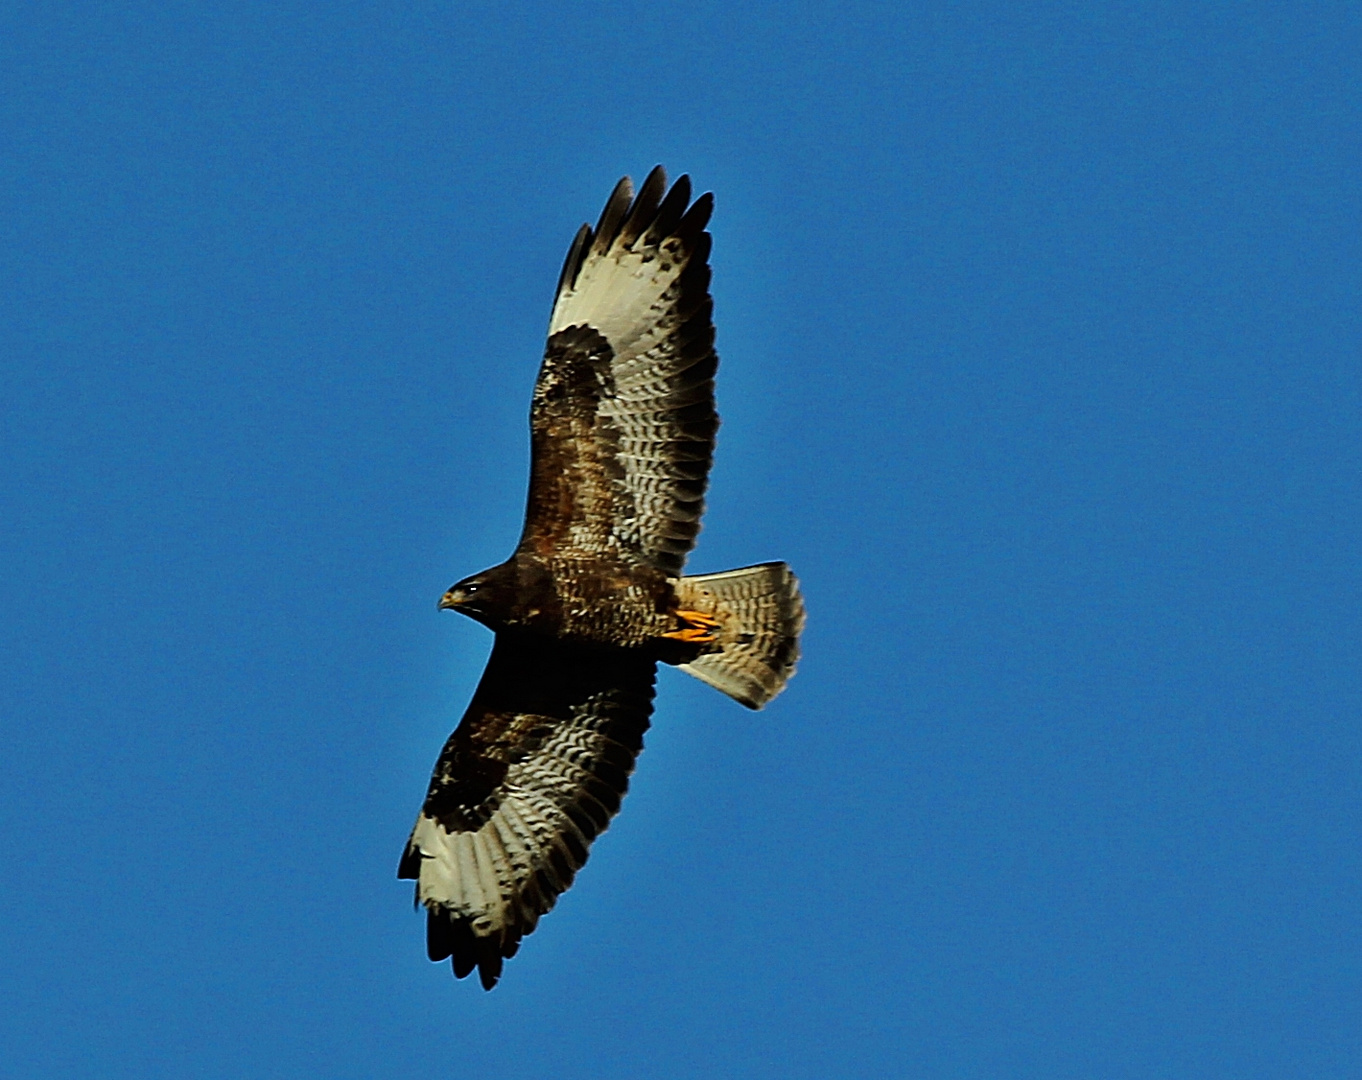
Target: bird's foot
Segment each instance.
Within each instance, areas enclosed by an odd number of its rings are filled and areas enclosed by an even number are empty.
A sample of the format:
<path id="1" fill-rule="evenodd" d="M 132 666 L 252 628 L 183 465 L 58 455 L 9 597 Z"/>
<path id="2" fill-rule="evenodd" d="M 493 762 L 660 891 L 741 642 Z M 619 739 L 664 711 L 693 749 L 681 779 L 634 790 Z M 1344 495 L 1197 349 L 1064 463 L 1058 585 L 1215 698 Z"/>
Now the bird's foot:
<path id="1" fill-rule="evenodd" d="M 698 611 L 679 609 L 674 612 L 681 625 L 679 629 L 661 634 L 664 638 L 698 644 L 711 643 L 717 640 L 720 622 L 708 614 Z"/>

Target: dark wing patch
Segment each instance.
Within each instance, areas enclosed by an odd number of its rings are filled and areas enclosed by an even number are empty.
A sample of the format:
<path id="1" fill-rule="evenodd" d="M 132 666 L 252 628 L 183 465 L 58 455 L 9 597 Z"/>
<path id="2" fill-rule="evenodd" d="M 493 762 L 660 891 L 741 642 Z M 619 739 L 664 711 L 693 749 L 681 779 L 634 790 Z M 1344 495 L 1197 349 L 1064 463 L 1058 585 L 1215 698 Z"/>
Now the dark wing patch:
<path id="1" fill-rule="evenodd" d="M 650 563 L 672 574 L 680 571 L 698 533 L 718 422 L 712 395 L 716 362 L 709 267 L 711 195 L 690 202 L 690 183 L 684 175 L 667 193 L 665 172 L 655 168 L 633 200 L 627 177 L 614 189 L 595 231 L 584 225 L 567 254 L 550 322 L 549 339 L 531 413 L 533 468 L 523 545 L 546 557 L 555 553 L 611 554 Z"/>
<path id="2" fill-rule="evenodd" d="M 584 650 L 549 639 L 500 635 L 469 709 L 438 760 L 423 808 L 399 867 L 399 877 L 417 879 L 416 897 L 427 909 L 427 944 L 431 960 L 449 959 L 460 979 L 477 967 L 485 989 L 495 985 L 503 964 L 572 882 L 594 838 L 607 827 L 624 794 L 651 715 L 655 664 L 650 658 L 622 650 Z"/>

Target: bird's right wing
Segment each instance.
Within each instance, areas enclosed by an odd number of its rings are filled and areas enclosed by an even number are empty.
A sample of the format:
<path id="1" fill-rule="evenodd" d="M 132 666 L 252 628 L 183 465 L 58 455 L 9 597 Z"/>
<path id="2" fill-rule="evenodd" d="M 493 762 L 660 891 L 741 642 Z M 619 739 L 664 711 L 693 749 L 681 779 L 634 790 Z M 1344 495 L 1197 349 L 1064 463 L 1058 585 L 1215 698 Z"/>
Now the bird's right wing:
<path id="1" fill-rule="evenodd" d="M 589 845 L 617 811 L 650 720 L 656 664 L 651 658 L 624 650 L 586 650 L 546 638 L 513 635 L 499 632 L 488 666 L 464 718 L 449 739 L 435 767 L 428 794 L 399 867 L 399 877 L 415 879 L 417 900 L 426 906 L 428 952 L 432 960 L 451 958 L 455 975 L 462 978 L 478 967 L 483 987 L 490 989 L 522 938 L 554 904 L 586 860 Z"/>

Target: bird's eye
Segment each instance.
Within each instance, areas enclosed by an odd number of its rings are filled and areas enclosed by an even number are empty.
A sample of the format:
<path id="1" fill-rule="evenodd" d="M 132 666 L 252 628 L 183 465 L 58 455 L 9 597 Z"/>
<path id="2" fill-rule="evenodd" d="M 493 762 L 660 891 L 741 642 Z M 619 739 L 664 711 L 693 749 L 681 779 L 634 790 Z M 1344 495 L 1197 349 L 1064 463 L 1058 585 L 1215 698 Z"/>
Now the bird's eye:
<path id="1" fill-rule="evenodd" d="M 462 588 L 462 592 L 466 595 L 472 595 L 478 591 L 479 585 L 476 583 L 467 583 Z"/>

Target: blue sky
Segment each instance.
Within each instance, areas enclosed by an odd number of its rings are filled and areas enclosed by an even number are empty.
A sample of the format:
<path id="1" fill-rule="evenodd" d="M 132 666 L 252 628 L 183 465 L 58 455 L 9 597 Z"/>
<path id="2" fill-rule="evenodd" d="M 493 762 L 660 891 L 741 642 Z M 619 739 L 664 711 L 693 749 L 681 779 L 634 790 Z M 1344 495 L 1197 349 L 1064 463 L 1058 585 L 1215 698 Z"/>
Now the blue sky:
<path id="1" fill-rule="evenodd" d="M 10 1075 L 42 1077 L 521 1077 L 1325 1078 L 1353 1076 L 1362 1052 L 1362 683 L 1358 176 L 1362 19 L 1349 4 L 976 4 L 251 4 L 7 6 L 0 15 L 0 582 L 4 782 L 0 786 L 0 1042 Z M 697 573 L 783 557 L 800 573 L 811 614 L 802 669 L 782 699 L 755 716 L 678 672 L 663 671 L 654 727 L 621 816 L 491 995 L 424 960 L 422 923 L 394 869 L 438 749 L 466 703 L 491 643 L 486 630 L 434 608 L 445 586 L 508 555 L 523 514 L 529 397 L 562 253 L 620 176 L 660 163 L 712 191 L 721 434 Z"/>

